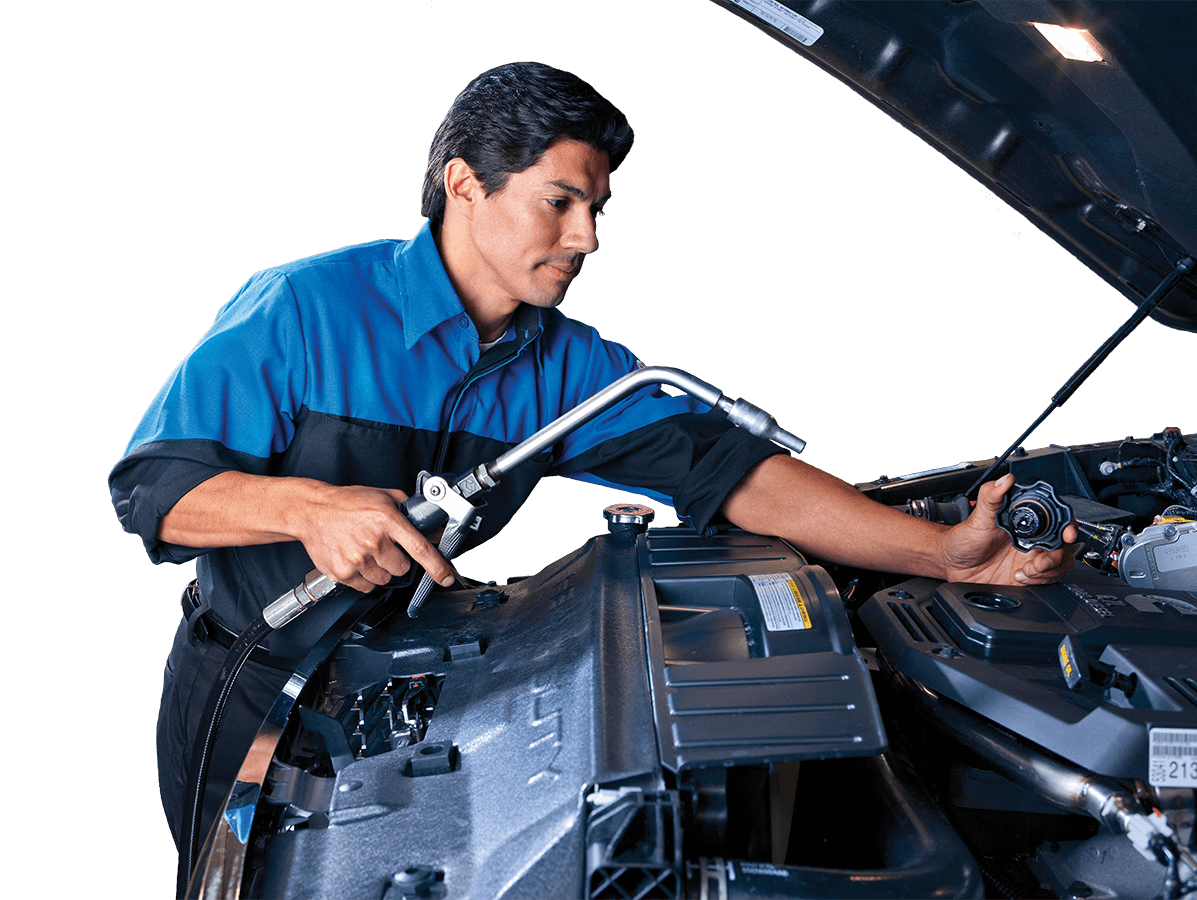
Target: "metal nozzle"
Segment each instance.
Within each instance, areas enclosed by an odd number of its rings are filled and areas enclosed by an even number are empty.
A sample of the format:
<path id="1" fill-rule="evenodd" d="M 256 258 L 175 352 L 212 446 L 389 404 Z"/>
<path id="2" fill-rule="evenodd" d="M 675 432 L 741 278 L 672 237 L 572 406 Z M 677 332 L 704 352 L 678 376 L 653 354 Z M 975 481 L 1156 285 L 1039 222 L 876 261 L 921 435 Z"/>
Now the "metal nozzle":
<path id="1" fill-rule="evenodd" d="M 773 442 L 796 453 L 802 453 L 806 444 L 802 439 L 780 427 L 773 416 L 750 402 L 740 398 L 733 402 L 724 397 L 719 400 L 718 408 L 725 412 L 729 421 L 756 436 Z"/>

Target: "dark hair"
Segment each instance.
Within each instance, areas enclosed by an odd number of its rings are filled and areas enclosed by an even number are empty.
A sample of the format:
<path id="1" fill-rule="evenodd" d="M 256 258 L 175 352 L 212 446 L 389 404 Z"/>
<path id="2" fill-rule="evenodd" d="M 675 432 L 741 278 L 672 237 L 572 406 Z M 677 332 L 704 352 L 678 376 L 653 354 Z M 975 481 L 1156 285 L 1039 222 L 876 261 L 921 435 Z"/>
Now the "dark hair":
<path id="1" fill-rule="evenodd" d="M 422 190 L 422 214 L 439 224 L 443 218 L 446 200 L 443 179 L 444 168 L 451 159 L 461 157 L 477 175 L 487 195 L 502 189 L 509 175 L 530 168 L 556 140 L 568 138 L 583 142 L 608 153 L 610 171 L 614 171 L 627 155 L 635 137 L 625 115 L 587 83 L 573 74 L 537 62 L 518 62 L 500 66 L 480 74 L 458 95 L 433 138 Z"/>

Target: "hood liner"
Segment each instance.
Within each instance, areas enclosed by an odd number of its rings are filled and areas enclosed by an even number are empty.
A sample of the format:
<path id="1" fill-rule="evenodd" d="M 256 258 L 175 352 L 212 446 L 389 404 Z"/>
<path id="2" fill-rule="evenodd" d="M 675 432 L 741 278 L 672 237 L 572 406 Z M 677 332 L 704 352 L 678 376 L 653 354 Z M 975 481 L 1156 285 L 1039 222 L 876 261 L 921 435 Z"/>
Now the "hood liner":
<path id="1" fill-rule="evenodd" d="M 1142 301 L 1183 257 L 1197 252 L 1197 107 L 1191 69 L 1191 48 L 1197 45 L 1197 7 L 1189 3 L 1042 2 L 1038 0 L 939 2 L 786 2 L 779 4 L 817 24 L 823 32 L 809 47 L 749 10 L 778 6 L 770 0 L 713 0 L 834 75 L 937 149 L 1021 213 L 1136 305 Z M 1030 22 L 1087 28 L 1104 52 L 1104 63 L 1064 60 Z M 1173 288 L 1152 317 L 1170 327 L 1197 332 L 1197 282 L 1191 274 Z"/>

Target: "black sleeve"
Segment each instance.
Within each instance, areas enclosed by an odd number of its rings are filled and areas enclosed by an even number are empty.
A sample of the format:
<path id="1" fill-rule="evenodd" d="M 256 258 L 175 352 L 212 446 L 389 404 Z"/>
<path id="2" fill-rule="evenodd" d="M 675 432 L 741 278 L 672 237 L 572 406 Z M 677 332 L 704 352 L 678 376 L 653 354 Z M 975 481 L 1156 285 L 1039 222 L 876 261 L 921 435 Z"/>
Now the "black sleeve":
<path id="1" fill-rule="evenodd" d="M 718 514 L 726 497 L 750 469 L 766 458 L 785 451 L 781 448 L 730 424 L 721 413 L 710 412 L 703 414 L 681 414 L 661 420 L 599 444 L 553 469 L 547 474 L 568 475 L 585 472 L 606 482 L 671 497 L 677 514 L 700 532 L 721 521 Z"/>
<path id="2" fill-rule="evenodd" d="M 236 470 L 259 474 L 265 474 L 269 460 L 231 450 L 216 441 L 200 439 L 158 441 L 143 445 L 118 462 L 109 476 L 109 487 L 114 507 L 124 530 L 140 536 L 152 562 L 185 562 L 202 554 L 206 550 L 170 544 L 158 540 L 157 533 L 162 519 L 185 494 L 204 481 L 223 471 Z"/>

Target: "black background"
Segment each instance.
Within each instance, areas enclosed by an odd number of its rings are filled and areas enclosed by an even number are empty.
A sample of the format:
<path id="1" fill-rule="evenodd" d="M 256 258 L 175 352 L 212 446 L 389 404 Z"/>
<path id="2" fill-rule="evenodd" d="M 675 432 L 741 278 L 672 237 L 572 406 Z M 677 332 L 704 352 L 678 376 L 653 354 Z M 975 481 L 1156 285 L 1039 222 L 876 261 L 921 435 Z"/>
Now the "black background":
<path id="1" fill-rule="evenodd" d="M 147 792 L 153 790 L 152 726 L 158 679 L 191 567 L 151 567 L 135 537 L 123 534 L 98 488 L 161 382 L 242 282 L 258 269 L 350 243 L 413 236 L 420 226 L 419 194 L 429 140 L 450 102 L 473 75 L 512 59 L 538 59 L 580 74 L 626 112 L 638 134 L 600 226 L 601 248 L 572 287 L 562 309 L 630 347 L 648 364 L 679 366 L 732 395 L 752 400 L 809 443 L 805 460 L 853 482 L 999 454 L 1041 412 L 1055 391 L 1133 309 L 1129 303 L 968 176 L 809 63 L 714 4 L 520 5 L 518 14 L 493 5 L 469 11 L 435 2 L 392 17 L 346 20 L 333 17 L 272 23 L 199 22 L 155 48 L 116 53 L 95 93 L 117 161 L 79 172 L 94 193 L 92 243 L 110 248 L 95 269 L 114 301 L 92 306 L 105 355 L 96 370 L 106 431 L 90 477 L 105 561 L 130 603 L 121 616 L 145 625 L 127 676 L 147 693 L 125 737 Z M 1031 440 L 1033 445 L 1142 436 L 1182 422 L 1176 368 L 1194 337 L 1147 321 Z M 533 573 L 604 529 L 600 510 L 619 495 L 555 480 L 542 485 L 505 533 L 460 561 L 464 572 L 481 579 Z"/>

